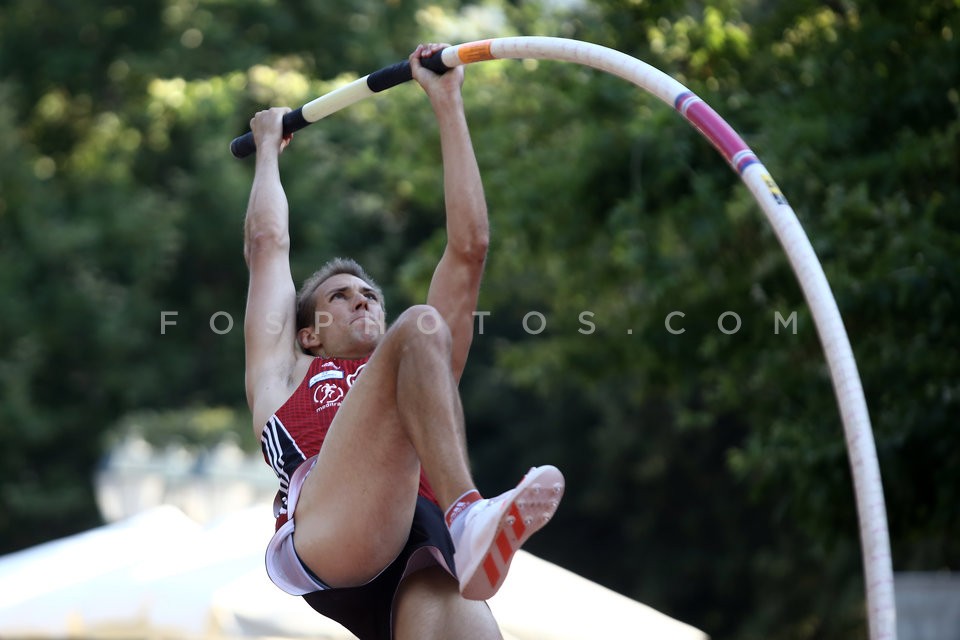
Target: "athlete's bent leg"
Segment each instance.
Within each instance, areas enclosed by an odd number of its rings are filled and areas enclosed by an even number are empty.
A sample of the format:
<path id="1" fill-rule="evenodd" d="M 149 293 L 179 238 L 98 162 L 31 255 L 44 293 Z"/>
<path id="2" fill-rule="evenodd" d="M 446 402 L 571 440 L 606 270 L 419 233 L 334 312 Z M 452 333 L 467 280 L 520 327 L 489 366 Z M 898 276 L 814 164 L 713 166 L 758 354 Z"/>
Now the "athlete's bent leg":
<path id="1" fill-rule="evenodd" d="M 395 328 L 399 336 L 400 354 L 397 360 L 397 404 L 402 426 L 428 476 L 442 508 L 446 508 L 464 492 L 476 488 L 470 475 L 463 412 L 458 386 L 452 370 L 450 331 L 443 318 L 432 306 L 420 305 L 410 309 L 399 319 Z"/>
<path id="2" fill-rule="evenodd" d="M 435 308 L 420 305 L 404 312 L 391 327 L 352 386 L 329 429 L 315 467 L 304 483 L 296 513 L 295 547 L 302 560 L 330 586 L 357 586 L 372 578 L 395 558 L 408 537 L 422 464 L 443 507 L 473 485 L 467 465 L 460 400 L 450 363 L 450 331 Z"/>
<path id="3" fill-rule="evenodd" d="M 487 603 L 465 599 L 460 595 L 457 581 L 438 566 L 412 573 L 401 585 L 395 602 L 394 617 L 394 640 L 502 640 L 502 635 Z"/>

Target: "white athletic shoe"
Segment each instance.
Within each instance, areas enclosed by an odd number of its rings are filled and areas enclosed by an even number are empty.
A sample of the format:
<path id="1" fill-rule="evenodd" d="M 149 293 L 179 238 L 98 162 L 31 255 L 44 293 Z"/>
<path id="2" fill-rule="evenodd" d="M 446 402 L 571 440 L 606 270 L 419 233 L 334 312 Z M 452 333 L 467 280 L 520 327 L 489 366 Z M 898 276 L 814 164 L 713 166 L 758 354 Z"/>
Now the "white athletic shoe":
<path id="1" fill-rule="evenodd" d="M 490 499 L 482 499 L 473 504 L 452 523 L 451 532 L 455 550 L 454 559 L 459 578 L 460 592 L 465 598 L 473 600 L 487 600 L 497 592 L 504 580 L 515 552 L 537 531 L 549 522 L 559 505 L 565 486 L 563 475 L 555 466 L 533 467 L 514 489 Z"/>

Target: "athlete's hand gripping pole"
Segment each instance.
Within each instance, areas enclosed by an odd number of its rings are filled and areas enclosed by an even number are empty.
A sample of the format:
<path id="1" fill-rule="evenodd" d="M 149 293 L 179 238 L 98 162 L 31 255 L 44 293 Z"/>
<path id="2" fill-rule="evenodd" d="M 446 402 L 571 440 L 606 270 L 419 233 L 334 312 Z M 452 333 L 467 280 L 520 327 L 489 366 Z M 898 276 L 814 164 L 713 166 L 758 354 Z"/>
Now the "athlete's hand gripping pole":
<path id="1" fill-rule="evenodd" d="M 339 110 L 373 94 L 396 86 L 412 79 L 412 73 L 409 60 L 405 60 L 371 73 L 331 92 L 319 97 L 282 116 L 283 135 L 287 136 Z M 452 47 L 448 47 L 433 55 L 421 59 L 422 65 L 440 75 L 457 65 L 458 61 L 448 55 L 448 64 L 444 62 L 443 54 Z M 248 132 L 231 141 L 230 149 L 235 158 L 243 158 L 255 153 L 256 145 L 252 132 Z"/>

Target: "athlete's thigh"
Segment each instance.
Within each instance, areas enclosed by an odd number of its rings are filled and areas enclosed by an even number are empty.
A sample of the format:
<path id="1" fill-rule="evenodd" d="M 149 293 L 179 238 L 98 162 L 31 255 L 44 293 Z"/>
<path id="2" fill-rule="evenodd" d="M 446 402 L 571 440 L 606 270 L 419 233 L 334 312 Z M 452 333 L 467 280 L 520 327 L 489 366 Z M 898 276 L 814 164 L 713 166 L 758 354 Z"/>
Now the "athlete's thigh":
<path id="1" fill-rule="evenodd" d="M 457 580 L 440 567 L 430 567 L 410 575 L 401 583 L 394 605 L 394 640 L 448 640 L 453 637 L 462 640 L 502 640 L 502 634 L 486 602 L 465 599 L 460 595 Z"/>
<path id="2" fill-rule="evenodd" d="M 389 333 L 360 372 L 345 398 L 327 433 L 315 467 L 304 483 L 294 516 L 296 520 L 295 546 L 302 559 L 321 578 L 333 586 L 359 584 L 371 578 L 396 557 L 408 537 L 419 484 L 419 460 L 400 423 L 396 403 L 396 350 Z"/>
<path id="3" fill-rule="evenodd" d="M 430 587 L 422 589 L 419 580 L 410 591 L 398 596 L 394 625 L 393 640 L 449 640 L 453 638 L 460 640 L 504 640 L 499 626 L 486 602 L 465 599 L 460 594 L 456 581 L 451 576 L 449 584 L 441 593 Z"/>

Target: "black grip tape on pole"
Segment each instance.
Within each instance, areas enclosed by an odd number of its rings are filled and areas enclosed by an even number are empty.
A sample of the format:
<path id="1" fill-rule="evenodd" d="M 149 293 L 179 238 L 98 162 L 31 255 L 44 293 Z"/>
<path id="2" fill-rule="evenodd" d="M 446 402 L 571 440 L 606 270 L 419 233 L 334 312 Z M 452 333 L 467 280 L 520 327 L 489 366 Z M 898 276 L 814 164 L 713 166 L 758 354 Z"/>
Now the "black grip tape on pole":
<path id="1" fill-rule="evenodd" d="M 413 79 L 409 60 L 405 60 L 373 72 L 367 76 L 367 87 L 374 92 L 379 92 Z M 232 140 L 230 147 L 231 152 L 235 158 L 244 158 L 256 152 L 256 145 L 252 132 L 248 132 Z M 283 116 L 283 131 L 284 137 L 312 123 L 304 118 L 302 111 L 303 106 L 293 111 L 289 112 Z M 442 50 L 429 57 L 421 58 L 421 64 L 426 68 L 438 74 L 443 74 L 451 68 L 444 64 L 442 60 Z"/>
<path id="2" fill-rule="evenodd" d="M 239 158 L 244 158 L 256 152 L 256 144 L 252 132 L 248 132 L 236 138 L 230 143 L 230 150 L 234 157 Z M 288 112 L 282 117 L 283 135 L 287 136 L 298 130 L 303 128 L 311 123 L 303 117 L 302 110 L 302 106 L 295 110 Z"/>
<path id="3" fill-rule="evenodd" d="M 380 92 L 408 81 L 412 79 L 412 73 L 408 59 L 373 72 L 367 76 L 367 87 L 374 92 Z M 429 57 L 421 58 L 421 64 L 426 68 L 438 74 L 442 74 L 451 69 L 442 62 L 442 50 Z"/>

